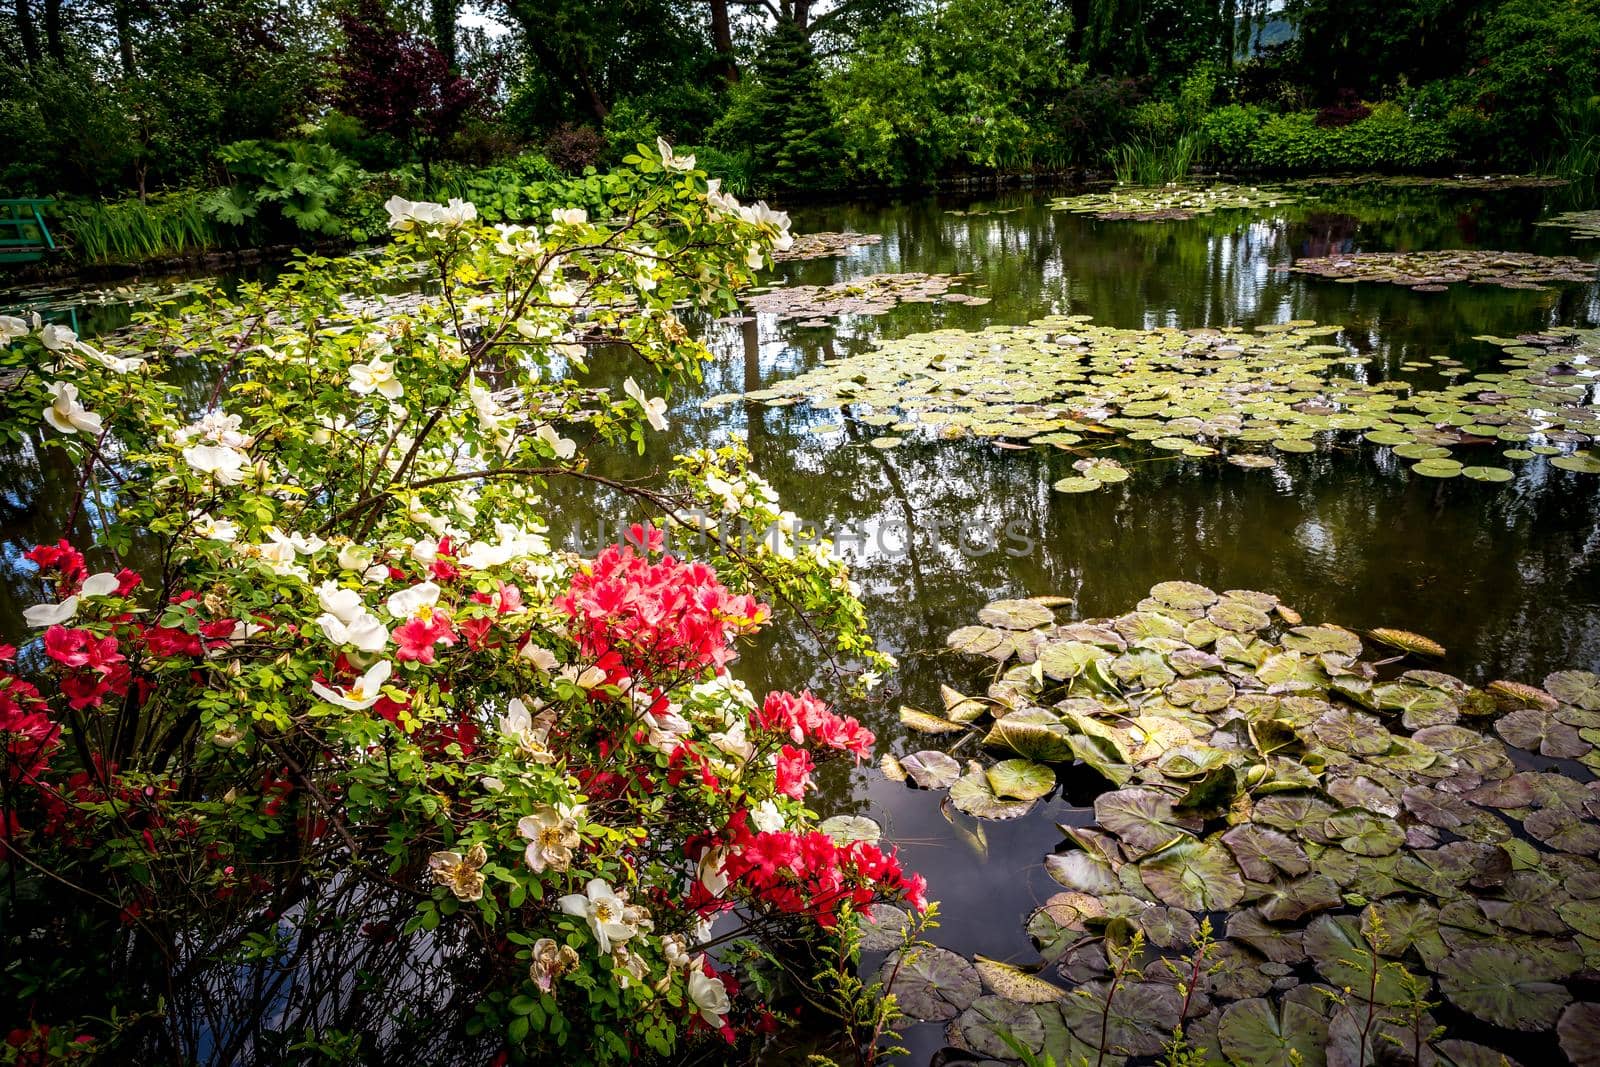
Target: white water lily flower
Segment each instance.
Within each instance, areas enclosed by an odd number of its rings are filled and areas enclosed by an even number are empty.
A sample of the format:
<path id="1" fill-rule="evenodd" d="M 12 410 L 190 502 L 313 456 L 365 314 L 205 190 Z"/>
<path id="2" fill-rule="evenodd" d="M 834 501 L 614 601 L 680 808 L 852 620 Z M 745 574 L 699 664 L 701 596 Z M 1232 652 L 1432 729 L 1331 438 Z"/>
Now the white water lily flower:
<path id="1" fill-rule="evenodd" d="M 673 149 L 664 138 L 658 137 L 656 143 L 663 165 L 669 171 L 686 172 L 694 169 L 696 162 L 695 156 L 691 155 L 680 156 L 675 155 Z"/>
<path id="2" fill-rule="evenodd" d="M 552 219 L 557 224 L 571 226 L 580 226 L 586 224 L 588 220 L 587 211 L 581 208 L 559 208 L 552 211 Z"/>
<path id="3" fill-rule="evenodd" d="M 430 609 L 437 604 L 441 591 L 438 585 L 430 581 L 426 581 L 390 595 L 386 602 L 387 609 L 392 616 L 398 619 L 408 619 L 416 617 L 425 609 Z"/>
<path id="4" fill-rule="evenodd" d="M 43 419 L 61 433 L 70 434 L 81 432 L 92 435 L 99 435 L 103 429 L 101 417 L 89 411 L 77 401 L 78 392 L 76 386 L 70 383 L 54 382 L 47 387 L 52 400 L 51 405 L 43 410 Z"/>
<path id="5" fill-rule="evenodd" d="M 564 460 L 572 458 L 576 450 L 576 442 L 572 439 L 561 437 L 557 431 L 548 423 L 541 423 L 535 432 L 536 437 L 551 448 L 556 458 Z"/>
<path id="6" fill-rule="evenodd" d="M 610 953 L 613 944 L 626 941 L 637 934 L 637 926 L 627 921 L 626 904 L 603 879 L 597 878 L 589 880 L 584 894 L 572 894 L 561 897 L 557 903 L 563 913 L 585 919 L 602 953 Z"/>
<path id="7" fill-rule="evenodd" d="M 382 689 L 391 674 L 392 666 L 388 660 L 381 660 L 370 668 L 350 686 L 342 691 L 316 681 L 311 682 L 311 691 L 324 701 L 349 710 L 365 710 L 371 708 L 382 697 Z"/>
<path id="8" fill-rule="evenodd" d="M 544 806 L 517 822 L 519 833 L 530 842 L 525 849 L 525 859 L 532 872 L 539 873 L 548 868 L 558 871 L 568 870 L 572 857 L 572 849 L 582 843 L 575 822 L 551 806 Z"/>
<path id="9" fill-rule="evenodd" d="M 388 645 L 390 638 L 389 632 L 378 617 L 364 610 L 357 613 L 349 620 L 343 620 L 330 611 L 317 617 L 316 622 L 330 641 L 338 645 L 349 645 L 368 653 L 381 651 Z"/>
<path id="10" fill-rule="evenodd" d="M 702 969 L 703 955 L 692 961 L 687 973 L 687 991 L 701 1018 L 714 1029 L 720 1030 L 726 1023 L 726 1016 L 731 1008 L 731 1001 L 724 983 L 719 979 L 706 975 Z"/>
<path id="11" fill-rule="evenodd" d="M 117 590 L 120 583 L 116 575 L 110 572 L 99 572 L 88 577 L 83 581 L 78 594 L 84 597 L 103 597 L 113 595 Z"/>
<path id="12" fill-rule="evenodd" d="M 640 405 L 649 424 L 658 432 L 664 431 L 669 427 L 664 415 L 666 407 L 665 398 L 648 398 L 633 377 L 629 376 L 624 383 L 624 391 Z"/>
<path id="13" fill-rule="evenodd" d="M 79 604 L 79 596 L 73 595 L 58 604 L 45 603 L 26 608 L 24 612 L 24 620 L 29 626 L 41 628 L 65 623 L 76 615 Z"/>
<path id="14" fill-rule="evenodd" d="M 404 394 L 403 384 L 394 376 L 394 364 L 375 357 L 368 363 L 355 363 L 349 369 L 351 391 L 363 395 L 375 392 L 390 400 L 397 400 Z"/>
<path id="15" fill-rule="evenodd" d="M 219 445 L 201 444 L 182 449 L 182 456 L 190 468 L 197 473 L 214 476 L 222 485 L 233 485 L 243 481 L 246 472 L 247 458 L 244 453 L 230 447 Z"/>

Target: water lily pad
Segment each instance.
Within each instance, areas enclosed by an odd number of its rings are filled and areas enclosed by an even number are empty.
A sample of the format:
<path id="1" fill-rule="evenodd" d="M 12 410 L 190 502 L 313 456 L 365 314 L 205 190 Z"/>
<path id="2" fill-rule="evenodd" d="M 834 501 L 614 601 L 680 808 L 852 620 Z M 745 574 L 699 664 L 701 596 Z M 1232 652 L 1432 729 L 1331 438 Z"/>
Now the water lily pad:
<path id="1" fill-rule="evenodd" d="M 1310 868 L 1309 861 L 1303 848 L 1285 833 L 1248 823 L 1231 828 L 1220 837 L 1222 841 L 1233 855 L 1245 877 L 1258 882 L 1269 882 L 1280 872 L 1293 876 L 1306 873 Z"/>
<path id="2" fill-rule="evenodd" d="M 960 811 L 978 818 L 1001 820 L 1017 818 L 1027 813 L 1033 806 L 1033 800 L 1019 801 L 1007 800 L 997 796 L 990 784 L 988 776 L 981 767 L 974 764 L 972 769 L 950 787 L 950 799 Z"/>
<path id="3" fill-rule="evenodd" d="M 872 905 L 863 913 L 857 914 L 861 935 L 861 947 L 869 951 L 889 951 L 900 947 L 904 939 L 904 934 L 911 922 L 910 915 L 904 910 L 893 905 L 879 902 Z"/>
<path id="4" fill-rule="evenodd" d="M 955 723 L 924 711 L 903 705 L 899 710 L 899 717 L 902 724 L 919 732 L 931 734 L 941 734 L 961 732 L 966 728 L 963 724 Z"/>
<path id="5" fill-rule="evenodd" d="M 1551 459 L 1551 465 L 1564 470 L 1580 473 L 1591 474 L 1600 473 L 1600 457 L 1586 453 L 1577 453 L 1570 455 L 1558 456 Z"/>
<path id="6" fill-rule="evenodd" d="M 1544 680 L 1544 689 L 1559 701 L 1589 710 L 1600 710 L 1600 676 L 1586 671 L 1560 671 L 1548 675 Z"/>
<path id="7" fill-rule="evenodd" d="M 1026 759 L 1008 759 L 988 768 L 986 772 L 991 789 L 998 797 L 1027 801 L 1038 799 L 1050 793 L 1056 786 L 1056 774 L 1049 766 Z"/>
<path id="8" fill-rule="evenodd" d="M 1522 709 L 1506 715 L 1494 723 L 1496 732 L 1510 744 L 1529 751 L 1536 751 L 1545 756 L 1560 758 L 1577 758 L 1588 752 L 1593 746 L 1579 736 L 1578 730 L 1557 718 L 1555 713 L 1541 709 Z"/>
<path id="9" fill-rule="evenodd" d="M 1439 969 L 1440 990 L 1451 1003 L 1476 1017 L 1509 1029 L 1528 1031 L 1544 1030 L 1554 1026 L 1563 1008 L 1573 999 L 1564 986 L 1547 980 L 1548 974 L 1536 962 L 1508 947 L 1467 948 L 1453 953 L 1441 962 Z"/>
<path id="10" fill-rule="evenodd" d="M 1101 488 L 1104 483 L 1097 479 L 1084 476 L 1071 476 L 1056 480 L 1051 487 L 1058 492 L 1073 494 L 1092 492 Z"/>
<path id="11" fill-rule="evenodd" d="M 1487 482 L 1506 482 L 1513 479 L 1513 471 L 1501 467 L 1476 465 L 1464 467 L 1460 474 L 1470 479 Z"/>
<path id="12" fill-rule="evenodd" d="M 920 787 L 926 789 L 946 789 L 961 776 L 961 765 L 957 760 L 943 752 L 932 750 L 923 750 L 902 758 L 899 763 L 907 776 Z"/>
<path id="13" fill-rule="evenodd" d="M 876 821 L 862 816 L 850 815 L 836 815 L 822 821 L 818 828 L 837 843 L 842 845 L 857 841 L 861 841 L 870 844 L 875 844 L 882 838 L 882 828 Z"/>
<path id="14" fill-rule="evenodd" d="M 979 621 L 988 626 L 1014 630 L 1028 630 L 1047 625 L 1054 621 L 1053 611 L 1034 600 L 1027 599 L 996 600 L 979 611 L 978 615 Z"/>
<path id="15" fill-rule="evenodd" d="M 960 1043 L 973 1052 L 985 1056 L 1008 1059 L 1016 1056 L 1016 1050 L 1007 1038 L 1034 1054 L 1041 1050 L 1045 1040 L 1045 1031 L 1037 1013 L 1030 1005 L 997 995 L 981 997 L 959 1016 L 953 1025 L 951 1037 L 959 1036 Z"/>
<path id="16" fill-rule="evenodd" d="M 1139 863 L 1139 872 L 1145 886 L 1163 903 L 1192 910 L 1221 910 L 1231 907 L 1243 898 L 1244 886 L 1238 867 L 1222 847 L 1186 835 L 1145 857 Z"/>
<path id="17" fill-rule="evenodd" d="M 976 655 L 985 655 L 1002 642 L 1004 636 L 1000 631 L 988 626 L 966 626 L 952 632 L 946 639 L 947 646 L 956 651 Z"/>
<path id="18" fill-rule="evenodd" d="M 1404 630 L 1389 628 L 1378 628 L 1368 632 L 1374 639 L 1390 646 L 1407 652 L 1434 657 L 1443 657 L 1447 652 L 1441 645 L 1427 637 Z"/>
<path id="19" fill-rule="evenodd" d="M 1182 1006 L 1182 999 L 1174 986 L 1162 982 L 1131 981 L 1114 990 L 1107 981 L 1085 983 L 1057 1006 L 1070 1031 L 1093 1048 L 1133 1056 L 1148 1056 L 1159 1052 L 1169 1033 L 1170 1023 L 1177 1018 Z M 1102 1031 L 1106 1041 L 1101 1045 Z"/>
<path id="20" fill-rule="evenodd" d="M 1068 996 L 1067 991 L 1035 975 L 1013 965 L 979 955 L 974 957 L 975 967 L 985 986 L 995 994 L 1010 1000 L 1028 1004 L 1056 1002 Z"/>
<path id="21" fill-rule="evenodd" d="M 1119 889 L 1119 882 L 1109 863 L 1102 858 L 1081 850 L 1065 852 L 1045 857 L 1046 869 L 1056 881 L 1070 890 L 1098 897 L 1115 892 Z"/>
<path id="22" fill-rule="evenodd" d="M 1118 836 L 1132 848 L 1142 852 L 1157 849 L 1181 837 L 1190 837 L 1200 826 L 1199 821 L 1176 815 L 1172 797 L 1156 790 L 1144 788 L 1130 788 L 1103 794 L 1095 800 L 1094 808 L 1097 824 Z"/>
<path id="23" fill-rule="evenodd" d="M 1297 1002 L 1285 1001 L 1276 1007 L 1266 999 L 1253 998 L 1229 1005 L 1224 1011 L 1218 1027 L 1218 1037 L 1223 1050 L 1233 1061 L 1253 1067 L 1321 1067 L 1326 1064 L 1327 1022 L 1319 1013 Z"/>
<path id="24" fill-rule="evenodd" d="M 1575 1067 L 1600 1067 L 1600 1004 L 1588 1003 L 1572 1003 L 1565 1008 L 1557 1024 L 1557 1030 L 1562 1050 Z"/>
<path id="25" fill-rule="evenodd" d="M 904 953 L 891 953 L 880 968 L 879 979 L 895 994 L 898 1006 L 908 1017 L 921 1021 L 943 1021 L 955 1018 L 979 997 L 982 990 L 979 976 L 973 964 L 959 955 L 946 949 L 930 946 L 919 946 Z"/>

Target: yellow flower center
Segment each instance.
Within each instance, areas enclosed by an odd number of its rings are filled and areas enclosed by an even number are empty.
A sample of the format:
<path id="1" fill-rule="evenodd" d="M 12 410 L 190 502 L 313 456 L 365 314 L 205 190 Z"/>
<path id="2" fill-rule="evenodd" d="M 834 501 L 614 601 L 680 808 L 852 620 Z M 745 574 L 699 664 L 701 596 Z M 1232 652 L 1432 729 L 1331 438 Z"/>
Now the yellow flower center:
<path id="1" fill-rule="evenodd" d="M 600 903 L 595 906 L 595 917 L 598 922 L 602 923 L 606 923 L 611 921 L 613 917 L 611 910 L 605 903 Z"/>
<path id="2" fill-rule="evenodd" d="M 560 827 L 549 827 L 540 831 L 538 840 L 541 847 L 546 849 L 562 845 L 563 834 Z"/>

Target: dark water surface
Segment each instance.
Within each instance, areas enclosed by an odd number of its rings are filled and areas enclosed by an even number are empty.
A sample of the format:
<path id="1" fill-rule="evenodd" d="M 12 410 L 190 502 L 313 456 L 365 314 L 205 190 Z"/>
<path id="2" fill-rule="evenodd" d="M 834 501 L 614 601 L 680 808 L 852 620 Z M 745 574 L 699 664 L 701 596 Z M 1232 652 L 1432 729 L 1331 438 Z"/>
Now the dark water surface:
<path id="1" fill-rule="evenodd" d="M 1276 593 L 1312 623 L 1399 627 L 1432 636 L 1450 651 L 1440 668 L 1479 684 L 1503 677 L 1535 683 L 1557 668 L 1600 669 L 1600 477 L 1553 469 L 1543 458 L 1515 464 L 1516 480 L 1503 485 L 1415 477 L 1386 450 L 1341 434 L 1342 447 L 1281 457 L 1275 470 L 1242 470 L 1216 458 L 1182 459 L 1134 444 L 1111 452 L 1134 470 L 1129 481 L 1077 496 L 1050 490 L 1078 456 L 1058 450 L 1003 451 L 986 442 L 915 439 L 887 452 L 866 444 L 881 431 L 841 418 L 839 411 L 746 402 L 702 411 L 700 399 L 761 388 L 885 338 L 938 328 L 1026 322 L 1045 314 L 1086 314 L 1111 327 L 1247 327 L 1304 318 L 1345 327 L 1339 338 L 1375 360 L 1371 373 L 1438 386 L 1438 372 L 1401 369 L 1404 362 L 1446 355 L 1475 370 L 1490 367 L 1500 350 L 1472 336 L 1600 324 L 1600 285 L 1565 285 L 1538 292 L 1460 286 L 1443 293 L 1330 282 L 1285 271 L 1296 258 L 1356 251 L 1481 247 L 1600 258 L 1600 249 L 1532 223 L 1546 212 L 1544 192 L 1329 191 L 1313 202 L 1164 223 L 1110 222 L 1049 210 L 1043 195 L 819 207 L 795 212 L 796 232 L 855 229 L 884 238 L 845 257 L 784 265 L 778 274 L 814 285 L 887 270 L 971 274 L 964 291 L 992 297 L 988 305 L 906 304 L 880 317 L 848 316 L 825 329 L 775 321 L 703 324 L 717 357 L 701 384 L 674 393 L 673 429 L 652 439 L 648 455 L 602 462 L 606 473 L 637 475 L 664 468 L 673 452 L 746 435 L 758 470 L 802 518 L 868 536 L 856 570 L 878 641 L 903 664 L 867 706 L 845 706 L 879 732 L 879 750 L 902 754 L 928 746 L 898 726 L 898 704 L 939 707 L 939 683 L 979 693 L 988 680 L 981 664 L 944 653 L 944 636 L 997 597 L 1057 594 L 1075 599 L 1060 618 L 1111 615 L 1132 609 L 1154 582 L 1175 579 Z M 1058 889 L 1041 862 L 1063 840 L 1056 823 L 1088 824 L 1095 785 L 1052 795 L 1021 820 L 983 823 L 981 846 L 940 814 L 941 796 L 886 780 L 874 765 L 831 764 L 813 805 L 825 815 L 848 811 L 874 817 L 943 904 L 943 924 L 932 939 L 957 951 L 1025 963 L 1038 957 L 1022 927 L 1029 911 Z M 61 472 L 39 472 L 29 456 L 4 457 L 3 534 L 8 561 L 34 541 L 61 535 L 50 488 Z M 812 685 L 834 696 L 812 646 L 775 629 L 734 668 L 755 689 Z M 602 499 L 564 496 L 550 523 L 559 537 L 628 515 Z M 962 525 L 1018 532 L 1033 544 L 1027 553 L 966 554 L 948 543 Z M 14 566 L 0 628 L 18 634 L 22 592 Z M 907 1030 L 915 1061 L 943 1044 L 940 1027 Z M 1003 214 L 953 215 L 956 208 L 1003 208 Z M 621 383 L 621 367 L 597 370 L 601 382 Z"/>

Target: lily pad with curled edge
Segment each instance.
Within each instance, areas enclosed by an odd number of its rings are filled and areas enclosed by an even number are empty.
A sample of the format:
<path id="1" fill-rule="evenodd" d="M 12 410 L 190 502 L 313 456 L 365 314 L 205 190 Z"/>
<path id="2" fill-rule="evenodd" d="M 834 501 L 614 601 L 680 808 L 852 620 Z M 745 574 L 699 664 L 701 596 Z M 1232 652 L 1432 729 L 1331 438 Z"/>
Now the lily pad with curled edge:
<path id="1" fill-rule="evenodd" d="M 943 752 L 935 750 L 923 750 L 901 758 L 900 764 L 908 777 L 920 787 L 926 789 L 946 789 L 961 776 L 961 765 L 957 760 Z"/>
<path id="2" fill-rule="evenodd" d="M 1101 488 L 1106 483 L 1094 478 L 1083 476 L 1068 476 L 1053 482 L 1051 487 L 1058 492 L 1070 494 L 1078 494 L 1092 492 Z"/>
<path id="3" fill-rule="evenodd" d="M 940 734 L 960 732 L 966 728 L 963 724 L 953 722 L 921 710 L 907 706 L 900 706 L 899 717 L 902 724 L 919 732 L 931 734 Z"/>
<path id="4" fill-rule="evenodd" d="M 1250 823 L 1246 823 L 1231 828 L 1221 835 L 1221 840 L 1233 855 L 1245 877 L 1258 882 L 1268 882 L 1275 878 L 1278 872 L 1293 876 L 1306 873 L 1311 867 L 1304 849 L 1295 841 L 1284 833 Z"/>
<path id="5" fill-rule="evenodd" d="M 1146 888 L 1164 904 L 1194 911 L 1211 911 L 1227 909 L 1238 903 L 1244 896 L 1244 885 L 1238 868 L 1229 854 L 1219 845 L 1186 835 L 1141 858 L 1138 864 L 1139 874 Z"/>
<path id="6" fill-rule="evenodd" d="M 996 721 L 990 729 L 983 742 L 986 747 L 1007 750 L 1023 758 L 1045 763 L 1058 763 L 1070 761 L 1076 756 L 1075 733 L 1055 715 L 1045 709 L 1033 708 L 1016 711 Z"/>
<path id="7" fill-rule="evenodd" d="M 1514 476 L 1513 472 L 1508 469 L 1500 467 L 1475 465 L 1463 468 L 1461 472 L 1463 476 L 1473 480 L 1486 482 L 1497 483 L 1510 481 Z"/>
<path id="8" fill-rule="evenodd" d="M 995 794 L 982 767 L 973 762 L 968 772 L 950 787 L 950 797 L 957 809 L 973 817 L 1000 820 L 1014 819 L 1026 814 L 1035 805 L 1033 800 L 1019 801 L 1005 800 Z"/>
<path id="9" fill-rule="evenodd" d="M 1578 758 L 1587 753 L 1593 746 L 1581 738 L 1577 729 L 1559 720 L 1554 713 L 1538 709 L 1521 709 L 1507 714 L 1495 722 L 1494 729 L 1508 744 L 1552 758 Z"/>
<path id="10" fill-rule="evenodd" d="M 1446 653 L 1444 647 L 1428 637 L 1407 631 L 1393 628 L 1378 628 L 1367 632 L 1372 638 L 1382 643 L 1406 652 L 1434 657 L 1443 657 Z"/>
<path id="11" fill-rule="evenodd" d="M 1113 992 L 1109 981 L 1096 981 L 1083 984 L 1057 1006 L 1069 1030 L 1095 1049 L 1101 1049 L 1101 1034 L 1105 1035 L 1104 1052 L 1137 1056 L 1149 1056 L 1159 1052 L 1169 1034 L 1169 1027 L 1182 1011 L 1182 997 L 1174 986 L 1164 982 L 1128 981 Z"/>
<path id="12" fill-rule="evenodd" d="M 1312 1008 L 1294 1000 L 1284 1000 L 1277 1005 L 1263 998 L 1253 998 L 1228 1005 L 1218 1022 L 1218 1040 L 1223 1051 L 1233 1062 L 1258 1067 L 1325 1067 L 1328 1026 L 1324 1017 Z"/>
<path id="13" fill-rule="evenodd" d="M 858 841 L 875 845 L 882 837 L 882 827 L 875 821 L 866 817 L 854 815 L 836 815 L 825 820 L 820 824 L 819 829 L 838 844 L 843 845 Z"/>
<path id="14" fill-rule="evenodd" d="M 891 781 L 904 782 L 907 776 L 899 760 L 890 753 L 886 753 L 881 757 L 879 765 L 881 772 Z"/>
<path id="15" fill-rule="evenodd" d="M 1547 675 L 1544 681 L 1544 689 L 1559 701 L 1589 710 L 1600 710 L 1600 676 L 1587 671 L 1561 671 Z"/>
<path id="16" fill-rule="evenodd" d="M 857 915 L 858 919 L 862 948 L 869 951 L 888 951 L 901 947 L 905 933 L 911 922 L 909 913 L 893 905 L 879 902 Z"/>
<path id="17" fill-rule="evenodd" d="M 1004 599 L 990 603 L 978 612 L 979 621 L 988 626 L 1012 630 L 1028 630 L 1047 625 L 1054 621 L 1054 614 L 1049 608 L 1032 599 Z"/>
<path id="18" fill-rule="evenodd" d="M 1005 640 L 1006 634 L 989 626 L 965 626 L 954 631 L 946 637 L 946 645 L 954 651 L 975 655 L 987 655 Z"/>
<path id="19" fill-rule="evenodd" d="M 1184 581 L 1168 581 L 1157 584 L 1150 589 L 1150 596 L 1165 605 L 1182 610 L 1202 610 L 1219 601 L 1219 594 L 1200 584 Z"/>
<path id="20" fill-rule="evenodd" d="M 1110 863 L 1101 857 L 1080 849 L 1047 856 L 1044 861 L 1046 869 L 1057 882 L 1072 891 L 1099 897 L 1119 891 L 1119 883 Z"/>
<path id="21" fill-rule="evenodd" d="M 1588 1003 L 1572 1003 L 1564 1009 L 1556 1027 L 1562 1050 L 1575 1067 L 1600 1067 L 1600 1004 Z"/>
<path id="22" fill-rule="evenodd" d="M 1569 455 L 1557 456 L 1550 460 L 1552 466 L 1565 470 L 1579 473 L 1594 474 L 1600 474 L 1600 457 L 1586 453 L 1576 453 Z"/>
<path id="23" fill-rule="evenodd" d="M 948 1036 L 952 1044 L 982 1056 L 1011 1059 L 1017 1055 L 1016 1049 L 1006 1038 L 1035 1055 L 1044 1047 L 1045 1031 L 1038 1014 L 1031 1005 L 995 995 L 986 995 L 979 998 L 950 1025 Z"/>
<path id="24" fill-rule="evenodd" d="M 1030 760 L 1021 758 L 1004 760 L 988 768 L 986 772 L 991 789 L 999 797 L 1016 800 L 1031 801 L 1048 795 L 1056 787 L 1056 774 L 1049 766 Z"/>
<path id="25" fill-rule="evenodd" d="M 1536 707 L 1554 711 L 1560 703 L 1550 694 L 1541 688 L 1509 680 L 1497 680 L 1488 684 L 1485 688 L 1495 699 L 1501 707 L 1507 710 L 1528 707 Z"/>
<path id="26" fill-rule="evenodd" d="M 974 958 L 975 967 L 985 986 L 992 992 L 1009 1000 L 1030 1004 L 1049 1003 L 1061 1000 L 1068 996 L 1067 991 L 1019 967 L 977 954 Z"/>
<path id="27" fill-rule="evenodd" d="M 1550 979 L 1549 969 L 1510 946 L 1468 948 L 1452 953 L 1441 962 L 1438 971 L 1441 992 L 1451 1004 L 1482 1020 L 1510 1029 L 1532 1032 L 1546 1030 L 1555 1025 L 1562 1011 L 1573 998 L 1564 986 Z"/>
<path id="28" fill-rule="evenodd" d="M 901 952 L 893 952 L 885 959 L 878 976 L 887 990 L 895 994 L 898 1007 L 910 1018 L 926 1022 L 951 1020 L 972 1005 L 982 992 L 980 978 L 973 964 L 959 955 L 946 949 L 923 945 Z"/>
<path id="29" fill-rule="evenodd" d="M 1200 821 L 1179 815 L 1174 810 L 1174 799 L 1166 793 L 1147 788 L 1130 788 L 1102 794 L 1094 802 L 1096 822 L 1106 830 L 1116 835 L 1134 850 L 1142 852 L 1157 849 L 1180 837 L 1192 838 L 1202 825 Z"/>

